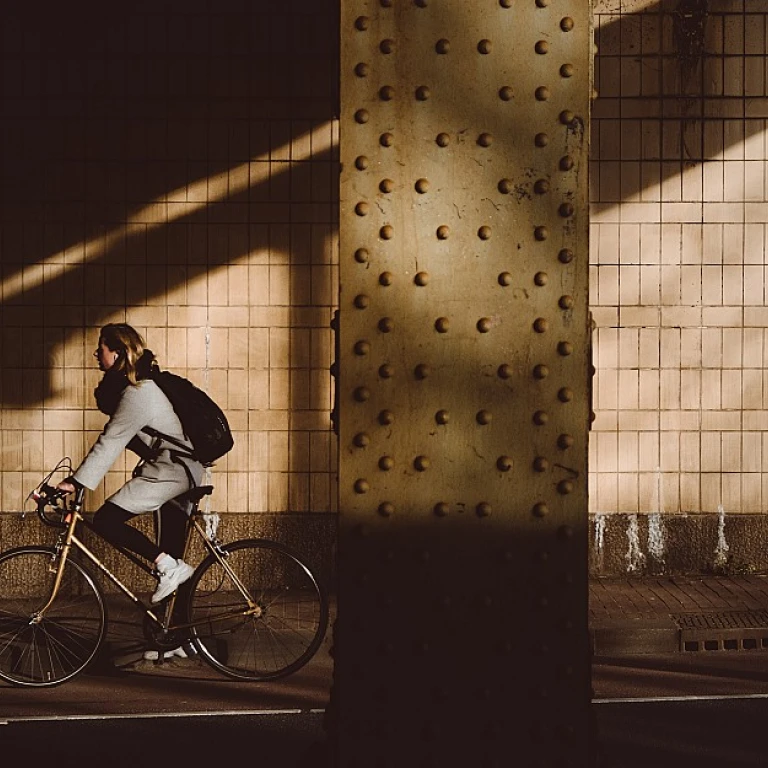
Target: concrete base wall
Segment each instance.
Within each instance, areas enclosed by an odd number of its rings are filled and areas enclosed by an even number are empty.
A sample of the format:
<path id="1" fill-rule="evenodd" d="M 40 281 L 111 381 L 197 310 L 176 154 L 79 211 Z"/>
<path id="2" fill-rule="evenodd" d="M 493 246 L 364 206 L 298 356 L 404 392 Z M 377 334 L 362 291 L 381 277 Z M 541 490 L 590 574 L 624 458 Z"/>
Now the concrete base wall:
<path id="1" fill-rule="evenodd" d="M 742 574 L 768 572 L 768 515 L 726 515 L 708 514 L 686 515 L 616 514 L 590 515 L 589 526 L 589 571 L 591 576 L 630 576 L 686 574 Z M 219 530 L 221 540 L 231 541 L 241 538 L 269 538 L 284 543 L 302 555 L 329 589 L 333 586 L 336 564 L 336 516 L 332 514 L 222 514 Z M 54 544 L 58 532 L 41 524 L 32 512 L 22 521 L 18 514 L 0 514 L 0 550 L 26 544 Z M 146 585 L 148 577 L 131 563 L 86 533 L 84 538 L 111 569 L 132 588 Z M 152 535 L 151 516 L 143 516 L 135 522 L 147 535 Z M 190 559 L 196 564 L 202 556 L 202 549 L 197 545 Z"/>
<path id="2" fill-rule="evenodd" d="M 590 516 L 589 568 L 591 576 L 632 576 L 686 574 L 746 574 L 768 571 L 768 515 L 708 514 L 683 515 L 643 514 L 632 515 L 615 513 Z"/>
<path id="3" fill-rule="evenodd" d="M 243 538 L 267 538 L 283 543 L 298 553 L 313 570 L 328 590 L 333 589 L 335 567 L 336 516 L 332 514 L 238 514 L 221 515 L 218 531 L 219 538 L 226 543 Z M 43 525 L 32 511 L 23 521 L 18 514 L 0 514 L 0 551 L 26 544 L 54 545 L 59 531 Z M 141 591 L 151 585 L 151 577 L 85 529 L 81 537 L 104 563 L 111 570 L 132 589 Z M 153 534 L 152 515 L 143 515 L 133 523 L 152 538 Z M 195 566 L 202 558 L 204 551 L 196 536 L 190 560 Z M 110 591 L 115 590 L 101 577 L 100 582 Z"/>

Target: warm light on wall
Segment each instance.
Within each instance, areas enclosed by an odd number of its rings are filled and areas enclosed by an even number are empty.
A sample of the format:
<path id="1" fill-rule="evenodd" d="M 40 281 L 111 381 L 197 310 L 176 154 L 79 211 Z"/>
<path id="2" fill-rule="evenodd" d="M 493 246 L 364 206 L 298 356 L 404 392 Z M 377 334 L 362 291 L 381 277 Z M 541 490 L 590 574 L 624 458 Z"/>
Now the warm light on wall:
<path id="1" fill-rule="evenodd" d="M 313 156 L 328 152 L 332 146 L 333 134 L 331 123 L 327 122 L 266 153 L 225 171 L 201 179 L 172 191 L 148 204 L 126 219 L 125 226 L 140 224 L 151 232 L 231 196 L 244 193 L 252 186 L 267 183 L 277 166 L 282 174 L 289 171 L 293 163 L 310 161 Z M 0 292 L 3 302 L 11 301 L 27 291 L 43 286 L 46 266 L 56 265 L 64 272 L 75 269 L 103 257 L 124 238 L 124 225 L 88 240 L 68 247 L 6 278 L 0 285 Z M 156 212 L 157 206 L 163 206 L 169 201 L 185 201 L 183 206 L 166 206 L 166 216 L 158 222 Z M 274 160 L 284 157 L 288 160 Z"/>

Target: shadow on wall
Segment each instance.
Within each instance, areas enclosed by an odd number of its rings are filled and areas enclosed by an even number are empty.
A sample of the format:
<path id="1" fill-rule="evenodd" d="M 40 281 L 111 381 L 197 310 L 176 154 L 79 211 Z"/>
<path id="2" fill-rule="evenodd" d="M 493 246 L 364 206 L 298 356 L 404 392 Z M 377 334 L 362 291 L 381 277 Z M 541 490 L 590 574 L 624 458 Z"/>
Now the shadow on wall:
<path id="1" fill-rule="evenodd" d="M 727 57 L 723 54 L 724 28 L 723 15 L 709 11 L 709 0 L 678 0 L 674 2 L 649 2 L 642 12 L 601 15 L 601 26 L 595 29 L 595 41 L 598 52 L 595 62 L 595 87 L 598 94 L 593 106 L 593 124 L 592 147 L 602 165 L 623 159 L 661 163 L 660 176 L 642 174 L 640 166 L 627 162 L 621 169 L 619 201 L 638 200 L 646 188 L 695 170 L 729 147 L 764 131 L 763 120 L 744 120 L 744 101 L 754 88 L 756 97 L 764 95 L 763 74 L 764 51 L 744 46 L 744 58 L 739 51 Z M 705 100 L 719 100 L 720 118 L 739 126 L 732 133 L 725 129 L 723 138 L 705 133 L 705 120 L 714 116 L 705 112 Z M 612 138 L 601 142 L 599 124 L 609 120 L 621 121 L 621 144 Z M 753 13 L 755 23 L 763 24 L 764 13 Z M 744 15 L 745 33 L 752 17 Z M 611 177 L 618 186 L 619 173 Z M 593 194 L 593 199 L 601 199 L 601 194 Z"/>
<path id="2" fill-rule="evenodd" d="M 186 281 L 257 251 L 277 248 L 270 240 L 270 223 L 287 226 L 289 252 L 293 225 L 319 214 L 335 221 L 336 187 L 335 159 L 320 127 L 337 115 L 338 79 L 337 0 L 294 0 L 280 4 L 223 2 L 213 12 L 200 0 L 179 6 L 126 4 L 119 9 L 80 2 L 41 15 L 17 5 L 2 9 L 2 209 L 2 327 L 13 343 L 3 343 L 3 406 L 9 408 L 42 404 L 55 390 L 49 375 L 64 329 L 95 327 L 126 307 L 184 304 Z M 601 121 L 620 114 L 619 103 L 629 96 L 636 106 L 636 121 L 622 117 L 622 135 L 638 137 L 643 159 L 664 160 L 661 171 L 669 177 L 706 160 L 702 118 L 703 97 L 722 95 L 722 79 L 711 76 L 719 59 L 705 51 L 719 28 L 707 12 L 707 0 L 681 0 L 669 11 L 658 2 L 639 14 L 622 14 L 596 31 L 598 96 L 593 112 Z M 638 197 L 643 186 L 640 173 L 622 175 L 622 198 Z M 637 70 L 638 94 L 620 91 L 618 79 L 627 68 Z M 289 304 L 306 303 L 306 285 L 291 285 Z M 662 39 L 675 41 L 675 54 L 661 54 Z M 601 147 L 600 162 L 621 159 Z M 318 286 L 318 292 L 332 293 L 336 286 Z M 754 120 L 744 130 L 759 130 Z"/>
<path id="3" fill-rule="evenodd" d="M 3 110 L 0 213 L 2 273 L 2 407 L 11 408 L 38 406 L 58 390 L 51 369 L 62 364 L 59 348 L 71 336 L 122 315 L 126 308 L 189 306 L 186 289 L 196 279 L 257 252 L 278 254 L 280 263 L 290 265 L 303 223 L 323 222 L 335 229 L 338 173 L 331 145 L 331 123 L 337 112 L 337 0 L 294 0 L 280 4 L 229 0 L 215 4 L 194 0 L 183 3 L 69 4 L 41 13 L 32 6 L 6 5 L 0 11 Z M 282 290 L 284 308 L 308 306 L 308 292 L 303 280 Z M 300 264 L 310 265 L 313 247 L 300 242 Z M 196 307 L 227 302 L 204 291 Z M 334 296 L 335 286 L 312 285 L 314 295 Z M 327 280 L 328 271 L 316 270 L 312 280 Z"/>

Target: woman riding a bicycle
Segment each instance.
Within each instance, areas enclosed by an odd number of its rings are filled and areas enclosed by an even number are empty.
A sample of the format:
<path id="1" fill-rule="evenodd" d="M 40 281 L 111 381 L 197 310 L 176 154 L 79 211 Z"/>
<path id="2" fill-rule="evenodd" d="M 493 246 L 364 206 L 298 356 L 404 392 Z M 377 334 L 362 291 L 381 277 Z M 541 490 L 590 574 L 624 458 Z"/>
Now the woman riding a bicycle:
<path id="1" fill-rule="evenodd" d="M 186 513 L 171 500 L 200 483 L 204 470 L 201 464 L 178 449 L 142 432 L 143 427 L 151 427 L 193 449 L 169 400 L 152 378 L 156 365 L 154 354 L 147 348 L 141 335 L 130 324 L 107 324 L 101 329 L 98 346 L 94 354 L 104 375 L 95 392 L 97 406 L 109 419 L 99 437 L 73 475 L 58 484 L 57 489 L 70 494 L 80 486 L 94 491 L 125 448 L 135 452 L 141 459 L 130 480 L 106 500 L 93 518 L 93 526 L 103 538 L 154 563 L 159 584 L 151 599 L 156 604 L 171 594 L 193 574 L 193 568 L 181 559 L 186 529 Z M 134 515 L 159 511 L 160 524 L 159 545 L 154 543 L 136 528 L 126 524 Z"/>
<path id="2" fill-rule="evenodd" d="M 0 553 L 0 679 L 20 686 L 49 687 L 66 682 L 82 672 L 97 656 L 106 636 L 108 623 L 106 596 L 93 567 L 140 610 L 145 639 L 154 650 L 146 650 L 143 658 L 179 656 L 179 643 L 189 644 L 205 663 L 231 678 L 246 681 L 274 680 L 304 666 L 321 646 L 328 620 L 328 601 L 323 588 L 302 557 L 283 544 L 259 537 L 225 542 L 201 523 L 200 501 L 213 492 L 213 485 L 199 485 L 204 466 L 167 441 L 177 440 L 192 449 L 171 404 L 154 379 L 154 357 L 139 334 L 127 324 L 109 324 L 102 329 L 96 354 L 104 376 L 96 391 L 97 405 L 110 419 L 81 465 L 72 473 L 70 458 L 64 457 L 31 494 L 41 523 L 61 530 L 53 547 L 41 544 L 19 546 Z M 160 582 L 150 601 L 163 604 L 155 609 L 123 582 L 78 534 L 89 527 L 145 572 L 153 571 L 141 558 L 153 563 Z M 91 524 L 83 515 L 83 490 L 96 488 L 125 447 L 142 458 L 131 479 L 102 505 Z M 126 522 L 134 515 L 161 510 L 159 547 Z M 195 569 L 179 558 L 190 558 L 195 535 L 205 554 Z M 47 482 L 65 466 L 71 475 L 54 488 Z M 163 435 L 154 443 L 142 432 L 149 427 Z M 76 491 L 73 501 L 63 504 L 62 495 Z"/>

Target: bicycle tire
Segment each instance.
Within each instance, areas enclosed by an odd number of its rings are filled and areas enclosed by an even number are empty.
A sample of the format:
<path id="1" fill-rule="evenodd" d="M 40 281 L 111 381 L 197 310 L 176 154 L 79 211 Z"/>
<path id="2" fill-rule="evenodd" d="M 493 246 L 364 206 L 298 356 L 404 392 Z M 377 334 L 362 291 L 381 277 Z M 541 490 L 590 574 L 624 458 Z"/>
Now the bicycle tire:
<path id="1" fill-rule="evenodd" d="M 43 688 L 55 686 L 70 680 L 85 669 L 97 654 L 106 634 L 107 614 L 103 593 L 89 570 L 70 557 L 67 561 L 58 594 L 42 618 L 36 622 L 32 619 L 48 600 L 57 573 L 49 569 L 56 556 L 55 549 L 41 546 L 27 546 L 13 549 L 0 554 L 0 678 L 18 686 Z"/>
<path id="2" fill-rule="evenodd" d="M 324 590 L 310 569 L 297 554 L 281 544 L 264 539 L 244 539 L 222 546 L 228 564 L 246 587 L 257 604 L 260 615 L 246 614 L 249 605 L 213 553 L 200 564 L 191 578 L 187 608 L 191 639 L 202 659 L 215 669 L 234 679 L 252 681 L 272 680 L 292 674 L 306 664 L 318 650 L 324 638 L 328 621 L 328 601 Z"/>

